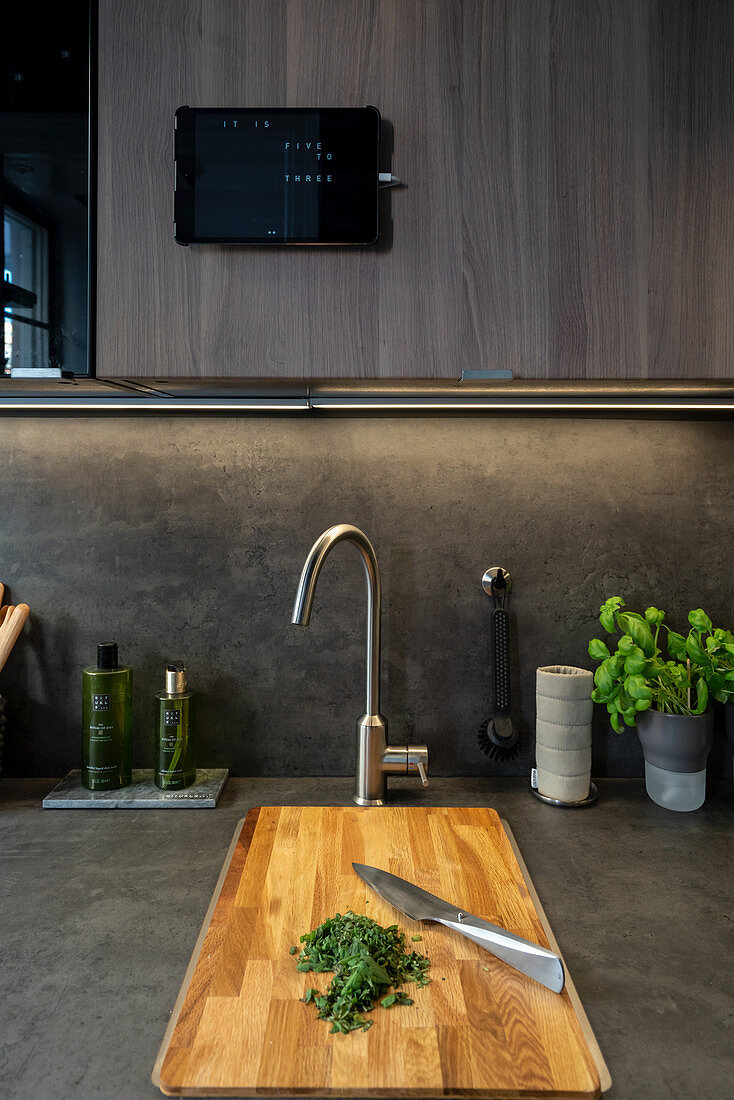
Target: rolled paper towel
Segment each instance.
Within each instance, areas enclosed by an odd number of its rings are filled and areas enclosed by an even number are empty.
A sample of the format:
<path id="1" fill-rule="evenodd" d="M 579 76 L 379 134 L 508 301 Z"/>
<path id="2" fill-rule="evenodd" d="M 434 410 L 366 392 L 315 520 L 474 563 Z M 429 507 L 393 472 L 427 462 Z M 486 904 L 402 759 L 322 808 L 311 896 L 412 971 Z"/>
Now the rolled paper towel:
<path id="1" fill-rule="evenodd" d="M 555 665 L 536 669 L 536 760 L 538 791 L 545 796 L 563 802 L 580 802 L 589 796 L 591 771 L 591 736 L 593 675 L 591 671 L 569 666 Z"/>

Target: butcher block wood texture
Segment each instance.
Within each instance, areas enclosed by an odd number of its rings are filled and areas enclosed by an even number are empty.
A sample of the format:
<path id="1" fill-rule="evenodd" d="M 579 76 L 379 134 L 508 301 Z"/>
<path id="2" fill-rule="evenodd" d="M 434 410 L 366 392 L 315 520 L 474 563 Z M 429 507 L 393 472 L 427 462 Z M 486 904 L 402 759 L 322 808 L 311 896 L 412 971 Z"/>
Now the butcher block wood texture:
<path id="1" fill-rule="evenodd" d="M 571 987 L 556 995 L 498 960 L 467 939 L 437 924 L 410 921 L 371 891 L 352 870 L 353 860 L 384 868 L 546 947 L 550 943 L 499 817 L 492 809 L 454 808 L 264 807 L 251 811 L 240 830 L 210 922 L 200 938 L 152 1078 L 169 1095 L 254 1095 L 550 1097 L 594 1097 L 600 1094 L 600 1075 L 592 1051 L 598 1050 Z M 416 947 L 432 960 L 428 987 L 409 987 L 415 1005 L 373 1010 L 371 1030 L 334 1035 L 313 1006 L 300 1000 L 309 986 L 326 987 L 330 975 L 299 972 L 290 950 L 302 935 L 336 913 L 350 910 L 367 914 L 383 925 L 398 924 L 412 947 L 411 935 L 423 936 Z"/>
<path id="2" fill-rule="evenodd" d="M 462 369 L 511 368 L 519 378 L 728 378 L 734 357 L 734 203 L 730 202 L 734 180 L 734 3 L 698 0 L 261 0 L 99 0 L 99 107 L 97 362 L 99 376 L 420 377 L 458 378 Z M 383 196 L 383 232 L 379 248 L 274 248 L 175 245 L 172 220 L 174 111 L 180 106 L 378 106 L 386 123 L 383 164 L 407 184 Z"/>

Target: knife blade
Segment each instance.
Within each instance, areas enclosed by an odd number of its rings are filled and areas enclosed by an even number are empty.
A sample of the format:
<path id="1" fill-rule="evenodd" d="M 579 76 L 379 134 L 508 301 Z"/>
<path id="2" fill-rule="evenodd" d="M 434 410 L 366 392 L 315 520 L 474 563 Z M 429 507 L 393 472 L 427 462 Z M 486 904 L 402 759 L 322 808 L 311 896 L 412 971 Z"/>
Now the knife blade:
<path id="1" fill-rule="evenodd" d="M 565 983 L 565 974 L 562 961 L 558 955 L 545 948 L 458 908 L 454 905 L 389 872 L 363 864 L 351 863 L 356 874 L 381 897 L 398 910 L 414 920 L 438 922 L 470 939 L 509 965 L 556 993 L 561 993 Z"/>

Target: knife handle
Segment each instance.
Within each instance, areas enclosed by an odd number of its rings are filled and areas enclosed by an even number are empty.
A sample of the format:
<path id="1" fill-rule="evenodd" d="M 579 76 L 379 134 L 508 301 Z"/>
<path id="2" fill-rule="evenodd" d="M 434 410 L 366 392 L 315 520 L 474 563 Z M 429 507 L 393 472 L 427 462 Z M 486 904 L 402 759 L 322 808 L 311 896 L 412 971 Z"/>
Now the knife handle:
<path id="1" fill-rule="evenodd" d="M 513 934 L 500 927 L 469 914 L 461 913 L 458 920 L 439 919 L 439 923 L 460 933 L 517 970 L 556 993 L 561 993 L 565 983 L 565 974 L 563 964 L 559 956 L 549 950 Z"/>

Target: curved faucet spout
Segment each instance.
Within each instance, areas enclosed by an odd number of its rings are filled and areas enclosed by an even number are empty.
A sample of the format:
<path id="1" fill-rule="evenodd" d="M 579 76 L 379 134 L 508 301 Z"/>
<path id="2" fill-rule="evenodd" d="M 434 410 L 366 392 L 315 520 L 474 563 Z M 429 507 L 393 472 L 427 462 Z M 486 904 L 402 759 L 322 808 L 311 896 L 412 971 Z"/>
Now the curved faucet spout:
<path id="1" fill-rule="evenodd" d="M 367 660 L 366 715 L 379 715 L 380 675 L 380 623 L 381 591 L 379 567 L 374 549 L 369 539 L 359 528 L 350 524 L 338 524 L 327 529 L 313 545 L 306 559 L 299 582 L 292 615 L 292 623 L 305 626 L 309 624 L 317 581 L 322 567 L 329 553 L 338 542 L 347 541 L 354 543 L 362 556 L 367 584 Z"/>

